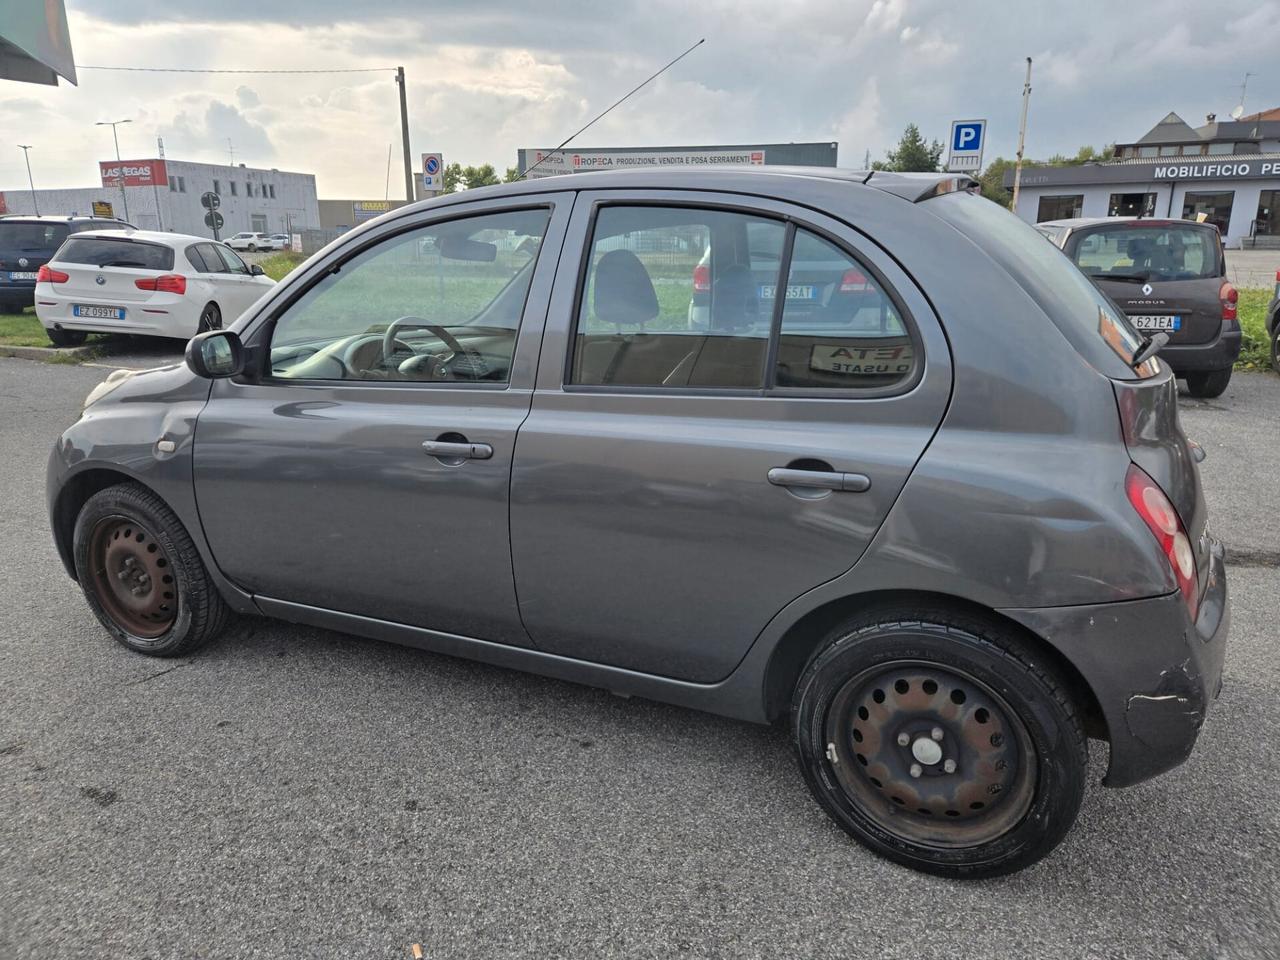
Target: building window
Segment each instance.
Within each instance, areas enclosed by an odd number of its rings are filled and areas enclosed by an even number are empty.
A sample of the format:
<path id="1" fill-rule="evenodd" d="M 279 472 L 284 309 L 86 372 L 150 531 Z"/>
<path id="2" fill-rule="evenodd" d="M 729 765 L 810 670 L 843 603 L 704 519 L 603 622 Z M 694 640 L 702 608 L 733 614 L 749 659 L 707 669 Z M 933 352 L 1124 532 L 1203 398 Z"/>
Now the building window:
<path id="1" fill-rule="evenodd" d="M 221 195 L 220 184 L 219 180 L 215 179 L 213 181 L 213 192 L 218 195 Z"/>
<path id="2" fill-rule="evenodd" d="M 1163 157 L 1174 156 L 1178 156 L 1181 152 L 1181 148 L 1176 145 L 1168 145 L 1160 147 L 1159 155 Z"/>
<path id="3" fill-rule="evenodd" d="M 1229 155 L 1235 152 L 1235 143 L 1217 142 L 1208 144 L 1208 153 L 1212 155 Z"/>
<path id="4" fill-rule="evenodd" d="M 237 185 L 235 181 L 229 181 L 230 192 L 233 197 L 238 195 L 237 189 Z"/>
<path id="5" fill-rule="evenodd" d="M 275 187 L 272 183 L 269 187 L 269 194 L 270 198 L 274 200 L 276 197 Z"/>
<path id="6" fill-rule="evenodd" d="M 1262 190 L 1260 194 L 1259 203 L 1256 220 L 1255 235 L 1274 236 L 1280 236 L 1280 190 Z"/>
<path id="7" fill-rule="evenodd" d="M 1208 222 L 1216 226 L 1224 237 L 1227 235 L 1230 221 L 1234 194 L 1233 190 L 1223 192 L 1187 192 L 1184 196 L 1182 218 Z"/>
<path id="8" fill-rule="evenodd" d="M 1158 148 L 1154 146 L 1140 146 L 1138 149 L 1138 157 L 1156 157 L 1158 154 Z"/>
<path id="9" fill-rule="evenodd" d="M 1037 216 L 1037 222 L 1053 221 L 1080 217 L 1082 212 L 1083 195 L 1060 195 L 1058 196 L 1042 196 L 1039 200 Z"/>
<path id="10" fill-rule="evenodd" d="M 252 182 L 246 180 L 245 187 L 245 193 L 247 197 L 254 197 L 254 188 Z"/>
<path id="11" fill-rule="evenodd" d="M 1157 195 L 1153 192 L 1145 193 L 1114 193 L 1110 195 L 1108 210 L 1108 216 L 1135 217 L 1150 217 L 1154 215 Z"/>
<path id="12" fill-rule="evenodd" d="M 169 182 L 170 192 L 176 192 L 177 190 L 176 178 L 170 177 Z"/>

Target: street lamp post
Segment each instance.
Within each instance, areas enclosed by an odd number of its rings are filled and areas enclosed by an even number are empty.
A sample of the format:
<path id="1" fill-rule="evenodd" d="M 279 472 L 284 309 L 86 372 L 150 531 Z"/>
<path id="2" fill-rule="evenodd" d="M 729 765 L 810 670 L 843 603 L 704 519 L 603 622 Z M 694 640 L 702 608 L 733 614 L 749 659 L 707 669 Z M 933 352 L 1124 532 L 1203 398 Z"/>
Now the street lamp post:
<path id="1" fill-rule="evenodd" d="M 121 191 L 124 210 L 124 217 L 127 222 L 129 219 L 129 215 L 127 201 L 127 194 L 125 190 L 125 181 L 123 170 L 119 167 L 122 163 L 119 147 L 117 133 L 116 129 L 117 125 L 131 122 L 130 118 L 116 121 L 106 121 L 96 122 L 95 125 L 111 125 L 117 158 L 120 187 Z"/>
<path id="2" fill-rule="evenodd" d="M 18 145 L 24 152 L 28 174 L 30 188 L 33 202 L 33 206 L 35 215 L 39 216 L 38 202 L 34 186 L 29 159 L 29 150 L 32 145 Z"/>

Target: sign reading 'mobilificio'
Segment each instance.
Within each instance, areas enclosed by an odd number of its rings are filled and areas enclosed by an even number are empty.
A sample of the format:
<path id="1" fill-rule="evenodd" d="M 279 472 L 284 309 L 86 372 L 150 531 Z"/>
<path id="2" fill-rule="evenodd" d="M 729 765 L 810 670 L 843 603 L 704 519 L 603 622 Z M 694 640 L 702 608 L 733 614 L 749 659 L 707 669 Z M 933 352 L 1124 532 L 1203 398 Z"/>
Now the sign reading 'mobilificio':
<path id="1" fill-rule="evenodd" d="M 1280 176 L 1280 160 L 1258 162 L 1235 162 L 1182 164 L 1165 166 L 1155 165 L 1153 173 L 1153 179 L 1185 180 L 1218 179 L 1234 179 L 1254 177 Z"/>

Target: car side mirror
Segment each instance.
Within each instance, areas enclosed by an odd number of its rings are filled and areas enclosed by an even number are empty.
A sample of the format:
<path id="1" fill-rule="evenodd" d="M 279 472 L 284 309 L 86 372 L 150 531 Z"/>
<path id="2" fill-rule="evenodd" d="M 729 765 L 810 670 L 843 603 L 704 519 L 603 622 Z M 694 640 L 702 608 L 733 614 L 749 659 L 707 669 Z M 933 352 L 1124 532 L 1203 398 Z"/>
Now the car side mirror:
<path id="1" fill-rule="evenodd" d="M 185 353 L 186 364 L 193 373 L 205 379 L 217 379 L 233 377 L 243 372 L 245 364 L 245 352 L 242 342 L 235 332 L 218 330 L 198 334 L 188 342 Z"/>
<path id="2" fill-rule="evenodd" d="M 265 272 L 261 266 L 255 263 L 250 265 L 250 274 L 254 276 L 261 276 L 265 275 Z"/>

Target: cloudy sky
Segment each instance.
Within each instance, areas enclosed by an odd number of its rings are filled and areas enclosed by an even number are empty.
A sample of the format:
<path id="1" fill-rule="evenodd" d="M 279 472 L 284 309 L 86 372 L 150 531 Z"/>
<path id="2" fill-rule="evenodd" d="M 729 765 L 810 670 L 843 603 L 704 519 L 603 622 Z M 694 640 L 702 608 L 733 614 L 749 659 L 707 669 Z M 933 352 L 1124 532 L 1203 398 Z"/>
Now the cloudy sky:
<path id="1" fill-rule="evenodd" d="M 1014 152 L 1025 57 L 1035 58 L 1027 154 L 1034 157 L 1138 137 L 1171 109 L 1197 126 L 1209 111 L 1224 116 L 1239 102 L 1243 74 L 1251 71 L 1246 106 L 1251 111 L 1280 105 L 1280 0 L 1074 0 L 1006 0 L 959 4 L 951 0 L 616 0 L 595 3 L 558 0 L 386 0 L 364 4 L 343 0 L 217 0 L 66 0 L 76 62 L 87 65 L 247 69 L 406 67 L 413 152 L 442 151 L 447 161 L 514 166 L 517 146 L 551 146 L 701 36 L 706 44 L 575 142 L 581 146 L 838 140 L 842 167 L 882 157 L 907 122 L 916 122 L 928 136 L 945 139 L 951 119 L 985 117 L 990 123 L 988 158 Z M 112 156 L 111 134 L 94 120 L 131 118 L 120 130 L 124 158 L 153 157 L 158 135 L 173 158 L 227 163 L 229 138 L 237 163 L 316 172 L 321 197 L 383 197 L 388 143 L 395 143 L 390 196 L 402 196 L 397 92 L 392 71 L 294 76 L 119 73 L 84 69 L 78 87 L 0 83 L 0 128 L 6 141 L 29 143 L 38 188 L 96 184 L 98 160 Z M 0 141 L 0 190 L 26 186 L 21 150 Z"/>

